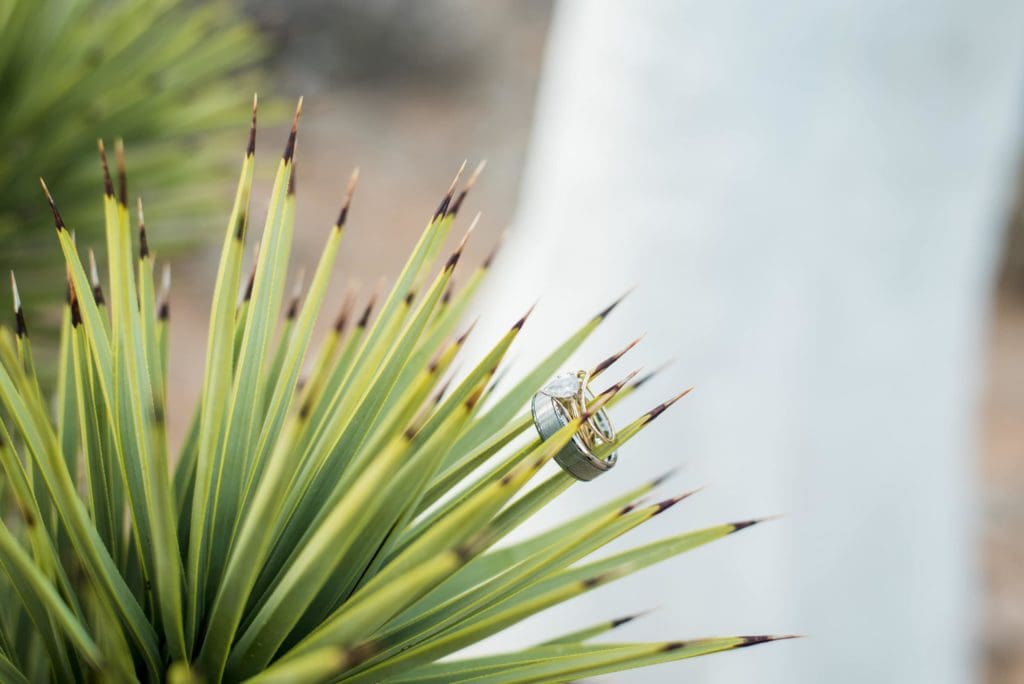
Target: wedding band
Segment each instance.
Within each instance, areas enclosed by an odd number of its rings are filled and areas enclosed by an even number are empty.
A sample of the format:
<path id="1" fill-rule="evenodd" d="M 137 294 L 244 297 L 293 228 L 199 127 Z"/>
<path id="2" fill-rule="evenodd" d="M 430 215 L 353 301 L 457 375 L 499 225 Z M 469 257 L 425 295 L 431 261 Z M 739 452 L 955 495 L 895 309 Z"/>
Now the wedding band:
<path id="1" fill-rule="evenodd" d="M 587 385 L 587 372 L 560 374 L 534 395 L 531 405 L 532 416 L 536 428 L 542 439 L 546 440 L 586 410 L 586 406 L 594 397 Z M 554 458 L 561 468 L 578 480 L 589 481 L 610 470 L 617 463 L 617 452 L 613 452 L 603 459 L 594 455 L 595 448 L 602 445 L 615 444 L 615 433 L 606 412 L 603 408 L 594 413 Z"/>

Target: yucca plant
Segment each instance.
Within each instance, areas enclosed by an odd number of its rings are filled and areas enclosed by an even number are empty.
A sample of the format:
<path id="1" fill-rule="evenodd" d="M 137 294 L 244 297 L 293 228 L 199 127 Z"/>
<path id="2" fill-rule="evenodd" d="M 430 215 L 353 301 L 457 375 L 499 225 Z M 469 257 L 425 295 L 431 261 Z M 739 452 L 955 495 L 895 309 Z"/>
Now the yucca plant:
<path id="1" fill-rule="evenodd" d="M 197 3 L 187 0 L 0 0 L 0 136 L 6 141 L 0 153 L 0 271 L 17 268 L 32 314 L 38 353 L 43 333 L 56 332 L 51 320 L 62 289 L 48 286 L 61 278 L 63 266 L 50 241 L 46 216 L 39 216 L 36 176 L 43 174 L 54 187 L 60 187 L 62 212 L 84 241 L 102 236 L 103 222 L 94 210 L 96 186 L 94 139 L 120 135 L 133 142 L 133 182 L 146 193 L 150 217 L 164 227 L 157 241 L 163 250 L 192 244 L 210 231 L 212 217 L 225 209 L 218 200 L 228 186 L 218 184 L 233 166 L 237 149 L 231 146 L 229 129 L 245 110 L 236 93 L 257 76 L 252 67 L 264 54 L 263 42 L 251 24 L 225 1 Z"/>
<path id="2" fill-rule="evenodd" d="M 450 371 L 468 333 L 456 329 L 488 266 L 485 262 L 453 293 L 452 276 L 466 240 L 434 266 L 476 175 L 460 188 L 457 175 L 375 317 L 368 306 L 356 317 L 350 295 L 323 346 L 313 354 L 309 344 L 344 232 L 355 174 L 303 299 L 284 300 L 295 205 L 295 123 L 280 161 L 253 272 L 243 274 L 255 145 L 255 105 L 253 123 L 222 250 L 211 309 L 205 380 L 190 432 L 172 469 L 165 427 L 166 406 L 168 330 L 167 281 L 158 294 L 139 201 L 137 234 L 131 227 L 124 168 L 114 183 L 102 148 L 108 282 L 86 260 L 47 190 L 68 275 L 56 393 L 47 399 L 37 383 L 30 338 L 15 287 L 15 330 L 0 329 L 0 454 L 7 514 L 0 525 L 1 592 L 0 669 L 3 681 L 502 682 L 560 681 L 744 647 L 777 637 L 753 636 L 637 643 L 595 643 L 590 640 L 626 621 L 620 618 L 567 633 L 519 651 L 461 658 L 458 651 L 545 609 L 649 566 L 752 525 L 754 520 L 698 529 L 592 561 L 590 554 L 668 509 L 688 494 L 651 504 L 638 503 L 663 480 L 642 483 L 568 521 L 514 544 L 501 540 L 577 481 L 557 467 L 543 468 L 599 407 L 611 407 L 645 383 L 631 373 L 592 399 L 585 412 L 545 441 L 535 434 L 526 402 L 612 311 L 614 303 L 590 319 L 519 380 L 498 390 L 494 375 L 528 318 L 520 318 L 463 374 Z M 679 397 L 675 397 L 630 421 L 606 449 L 620 449 Z M 606 371 L 626 350 L 594 365 L 591 379 Z"/>

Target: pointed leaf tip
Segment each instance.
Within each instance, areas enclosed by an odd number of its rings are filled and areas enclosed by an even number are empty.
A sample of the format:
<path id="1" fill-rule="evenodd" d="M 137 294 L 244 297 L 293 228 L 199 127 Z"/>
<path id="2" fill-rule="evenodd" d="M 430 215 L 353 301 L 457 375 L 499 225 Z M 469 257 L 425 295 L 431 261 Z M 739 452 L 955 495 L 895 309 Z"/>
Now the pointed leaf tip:
<path id="1" fill-rule="evenodd" d="M 596 319 L 603 319 L 607 317 L 635 288 L 630 288 L 615 300 L 603 310 L 597 314 Z"/>
<path id="2" fill-rule="evenodd" d="M 648 422 L 652 421 L 667 409 L 682 398 L 689 394 L 694 388 L 690 387 L 675 396 L 653 408 L 648 413 Z"/>
<path id="3" fill-rule="evenodd" d="M 40 176 L 39 181 L 52 213 L 56 228 L 58 231 L 67 230 L 66 226 L 56 206 L 53 198 L 43 178 Z"/>
<path id="4" fill-rule="evenodd" d="M 469 192 L 474 186 L 483 170 L 486 166 L 486 160 L 482 160 L 473 172 L 449 209 L 449 212 L 452 216 L 457 214 Z"/>
<path id="5" fill-rule="evenodd" d="M 606 394 L 615 395 L 635 377 L 641 372 L 642 367 L 634 370 L 627 374 L 625 377 L 602 392 L 599 396 L 602 396 Z"/>
<path id="6" fill-rule="evenodd" d="M 351 312 L 355 302 L 355 289 L 349 287 L 344 294 L 340 308 L 333 325 L 335 332 L 340 335 L 344 331 L 347 326 Z"/>
<path id="7" fill-rule="evenodd" d="M 453 276 L 449 281 L 448 285 L 442 295 L 441 300 L 441 305 L 447 305 L 450 301 L 453 295 L 455 288 L 455 279 Z"/>
<path id="8" fill-rule="evenodd" d="M 16 334 L 19 338 L 27 336 L 28 333 L 20 296 L 13 269 L 10 273 L 10 278 L 12 290 L 13 302 L 16 324 Z"/>
<path id="9" fill-rule="evenodd" d="M 506 236 L 507 231 L 502 231 L 497 241 L 482 263 L 480 267 L 486 270 L 491 268 L 499 250 L 503 243 Z"/>
<path id="10" fill-rule="evenodd" d="M 703 489 L 703 487 L 699 487 L 672 498 L 666 499 L 656 504 L 653 515 L 657 515 L 667 510 L 682 501 L 697 493 Z"/>
<path id="11" fill-rule="evenodd" d="M 10 270 L 9 274 L 12 291 L 13 302 L 14 310 L 17 311 L 21 309 L 21 301 L 19 293 L 14 270 Z"/>
<path id="12" fill-rule="evenodd" d="M 340 229 L 345 226 L 352 198 L 359 176 L 359 166 L 352 171 L 346 190 L 342 205 L 335 223 L 335 228 Z"/>
<path id="13" fill-rule="evenodd" d="M 646 336 L 645 332 L 629 343 L 622 349 L 616 352 L 600 362 L 590 372 L 590 378 L 593 379 L 597 377 L 606 370 L 628 352 L 632 349 Z"/>
<path id="14" fill-rule="evenodd" d="M 251 114 L 251 123 L 246 150 L 246 157 L 254 157 L 256 140 L 257 119 L 258 99 L 258 94 L 254 93 L 253 98 Z"/>
<path id="15" fill-rule="evenodd" d="M 671 469 L 651 480 L 650 485 L 652 489 L 661 485 L 673 477 L 679 472 L 680 468 L 678 466 Z"/>
<path id="16" fill-rule="evenodd" d="M 114 198 L 114 191 L 106 152 L 104 143 L 102 139 L 97 139 L 97 145 L 100 156 L 104 183 L 104 191 L 106 195 L 111 198 Z"/>
<path id="17" fill-rule="evenodd" d="M 520 319 L 518 319 L 512 327 L 511 330 L 516 331 L 520 331 L 537 306 L 538 302 L 534 302 L 524 314 Z"/>
<path id="18" fill-rule="evenodd" d="M 794 639 L 803 638 L 799 635 L 757 635 L 753 636 L 742 636 L 743 642 L 735 648 L 742 648 L 755 645 L 774 641 Z"/>
<path id="19" fill-rule="evenodd" d="M 457 337 L 455 343 L 459 347 L 463 346 L 477 324 L 480 319 L 477 317 L 462 334 Z"/>
<path id="20" fill-rule="evenodd" d="M 447 261 L 444 269 L 450 271 L 454 269 L 459 261 L 470 236 L 475 229 L 482 214 L 478 213 L 472 222 L 458 245 Z"/>
<path id="21" fill-rule="evenodd" d="M 359 320 L 357 323 L 357 327 L 365 329 L 367 326 L 376 301 L 376 294 L 374 294 L 367 303 Z"/>
<path id="22" fill-rule="evenodd" d="M 115 157 L 118 173 L 119 194 L 118 198 L 120 205 L 127 208 L 127 198 L 128 194 L 127 185 L 127 173 L 125 155 L 125 149 L 123 141 L 120 137 L 115 140 Z"/>
<path id="23" fill-rule="evenodd" d="M 620 617 L 612 620 L 610 625 L 613 629 L 629 623 L 635 620 L 645 616 L 652 611 L 648 610 Z"/>
<path id="24" fill-rule="evenodd" d="M 145 226 L 145 221 L 142 201 L 141 197 L 137 197 L 137 208 L 139 235 L 139 255 L 140 259 L 144 259 L 148 258 L 150 254 Z"/>
<path id="25" fill-rule="evenodd" d="M 771 521 L 779 518 L 781 516 L 768 516 L 766 517 L 758 518 L 737 522 L 729 523 L 733 528 L 732 533 L 734 533 L 761 523 Z"/>
<path id="26" fill-rule="evenodd" d="M 287 163 L 291 162 L 294 157 L 297 134 L 297 130 L 298 122 L 302 111 L 303 99 L 300 95 L 296 108 L 288 138 L 283 155 L 283 160 Z"/>
<path id="27" fill-rule="evenodd" d="M 436 221 L 449 213 L 454 194 L 455 188 L 465 168 L 467 161 L 464 160 L 452 181 L 442 200 L 433 214 L 432 221 Z"/>

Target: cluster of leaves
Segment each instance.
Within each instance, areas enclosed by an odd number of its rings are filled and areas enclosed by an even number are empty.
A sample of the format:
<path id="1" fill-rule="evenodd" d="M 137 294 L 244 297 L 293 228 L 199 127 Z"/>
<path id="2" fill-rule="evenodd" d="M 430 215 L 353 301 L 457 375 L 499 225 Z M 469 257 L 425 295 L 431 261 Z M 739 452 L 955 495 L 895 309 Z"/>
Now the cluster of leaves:
<path id="1" fill-rule="evenodd" d="M 191 243 L 210 226 L 205 220 L 222 209 L 223 179 L 236 158 L 227 133 L 240 114 L 237 92 L 256 76 L 251 67 L 265 53 L 258 34 L 225 2 L 197 3 L 181 0 L 0 0 L 0 135 L 6 141 L 0 153 L 0 271 L 17 268 L 26 294 L 32 294 L 33 304 L 60 301 L 62 265 L 53 250 L 45 216 L 39 216 L 36 176 L 42 175 L 61 190 L 62 211 L 84 241 L 102 234 L 103 222 L 96 220 L 97 183 L 93 140 L 118 134 L 133 141 L 133 179 L 147 194 L 150 217 L 168 228 L 161 232 L 160 243 L 164 248 Z M 51 318 L 35 315 L 38 345 L 39 324 Z M 51 307 L 32 306 L 33 311 L 52 313 Z"/>
<path id="2" fill-rule="evenodd" d="M 104 159 L 107 281 L 82 261 L 73 235 L 47 191 L 68 275 L 56 392 L 51 405 L 40 390 L 20 302 L 15 295 L 16 330 L 0 329 L 0 453 L 8 514 L 0 525 L 0 672 L 4 681 L 90 681 L 98 671 L 111 681 L 398 682 L 526 682 L 563 680 L 732 649 L 771 640 L 762 636 L 651 643 L 592 643 L 589 639 L 625 621 L 611 620 L 514 653 L 450 660 L 445 657 L 545 609 L 651 565 L 750 526 L 751 520 L 687 532 L 592 561 L 587 556 L 686 498 L 639 504 L 661 481 L 647 482 L 541 534 L 507 545 L 498 542 L 577 481 L 554 466 L 537 475 L 593 412 L 635 392 L 644 382 L 630 374 L 593 398 L 584 414 L 545 441 L 536 436 L 526 404 L 531 396 L 610 313 L 614 304 L 590 319 L 521 379 L 500 392 L 494 374 L 526 322 L 519 318 L 465 374 L 450 371 L 468 333 L 454 334 L 488 267 L 485 262 L 453 293 L 452 280 L 463 246 L 434 267 L 472 182 L 453 182 L 375 317 L 370 303 L 353 324 L 351 296 L 321 348 L 311 351 L 310 341 L 343 236 L 355 175 L 304 296 L 287 301 L 284 293 L 295 209 L 295 123 L 279 164 L 254 269 L 247 280 L 242 270 L 255 151 L 255 105 L 253 125 L 223 246 L 212 303 L 204 384 L 190 432 L 172 469 L 165 432 L 168 323 L 166 292 L 155 293 L 153 264 L 139 202 L 137 250 L 133 247 L 123 155 L 119 154 L 117 191 Z M 613 448 L 620 448 L 679 397 L 675 397 L 622 427 Z M 595 365 L 593 378 L 607 370 L 625 350 Z M 304 383 L 299 376 L 308 354 L 312 370 Z"/>

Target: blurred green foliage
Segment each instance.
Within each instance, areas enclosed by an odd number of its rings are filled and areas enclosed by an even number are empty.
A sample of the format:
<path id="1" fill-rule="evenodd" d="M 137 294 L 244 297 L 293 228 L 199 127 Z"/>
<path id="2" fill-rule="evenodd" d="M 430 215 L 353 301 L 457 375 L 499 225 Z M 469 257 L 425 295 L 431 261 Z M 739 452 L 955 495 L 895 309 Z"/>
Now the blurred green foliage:
<path id="1" fill-rule="evenodd" d="M 0 268 L 16 270 L 30 321 L 43 322 L 64 293 L 63 265 L 55 251 L 52 223 L 37 179 L 43 176 L 57 197 L 68 225 L 75 231 L 81 249 L 101 242 L 99 164 L 95 141 L 100 138 L 125 140 L 132 171 L 128 192 L 145 198 L 147 222 L 161 229 L 153 232 L 162 254 L 191 242 L 220 223 L 222 183 L 213 179 L 228 178 L 246 142 L 237 136 L 239 122 L 247 120 L 250 103 L 242 94 L 255 91 L 255 66 L 266 52 L 257 32 L 229 3 L 173 0 L 0 0 L 0 214 Z"/>

